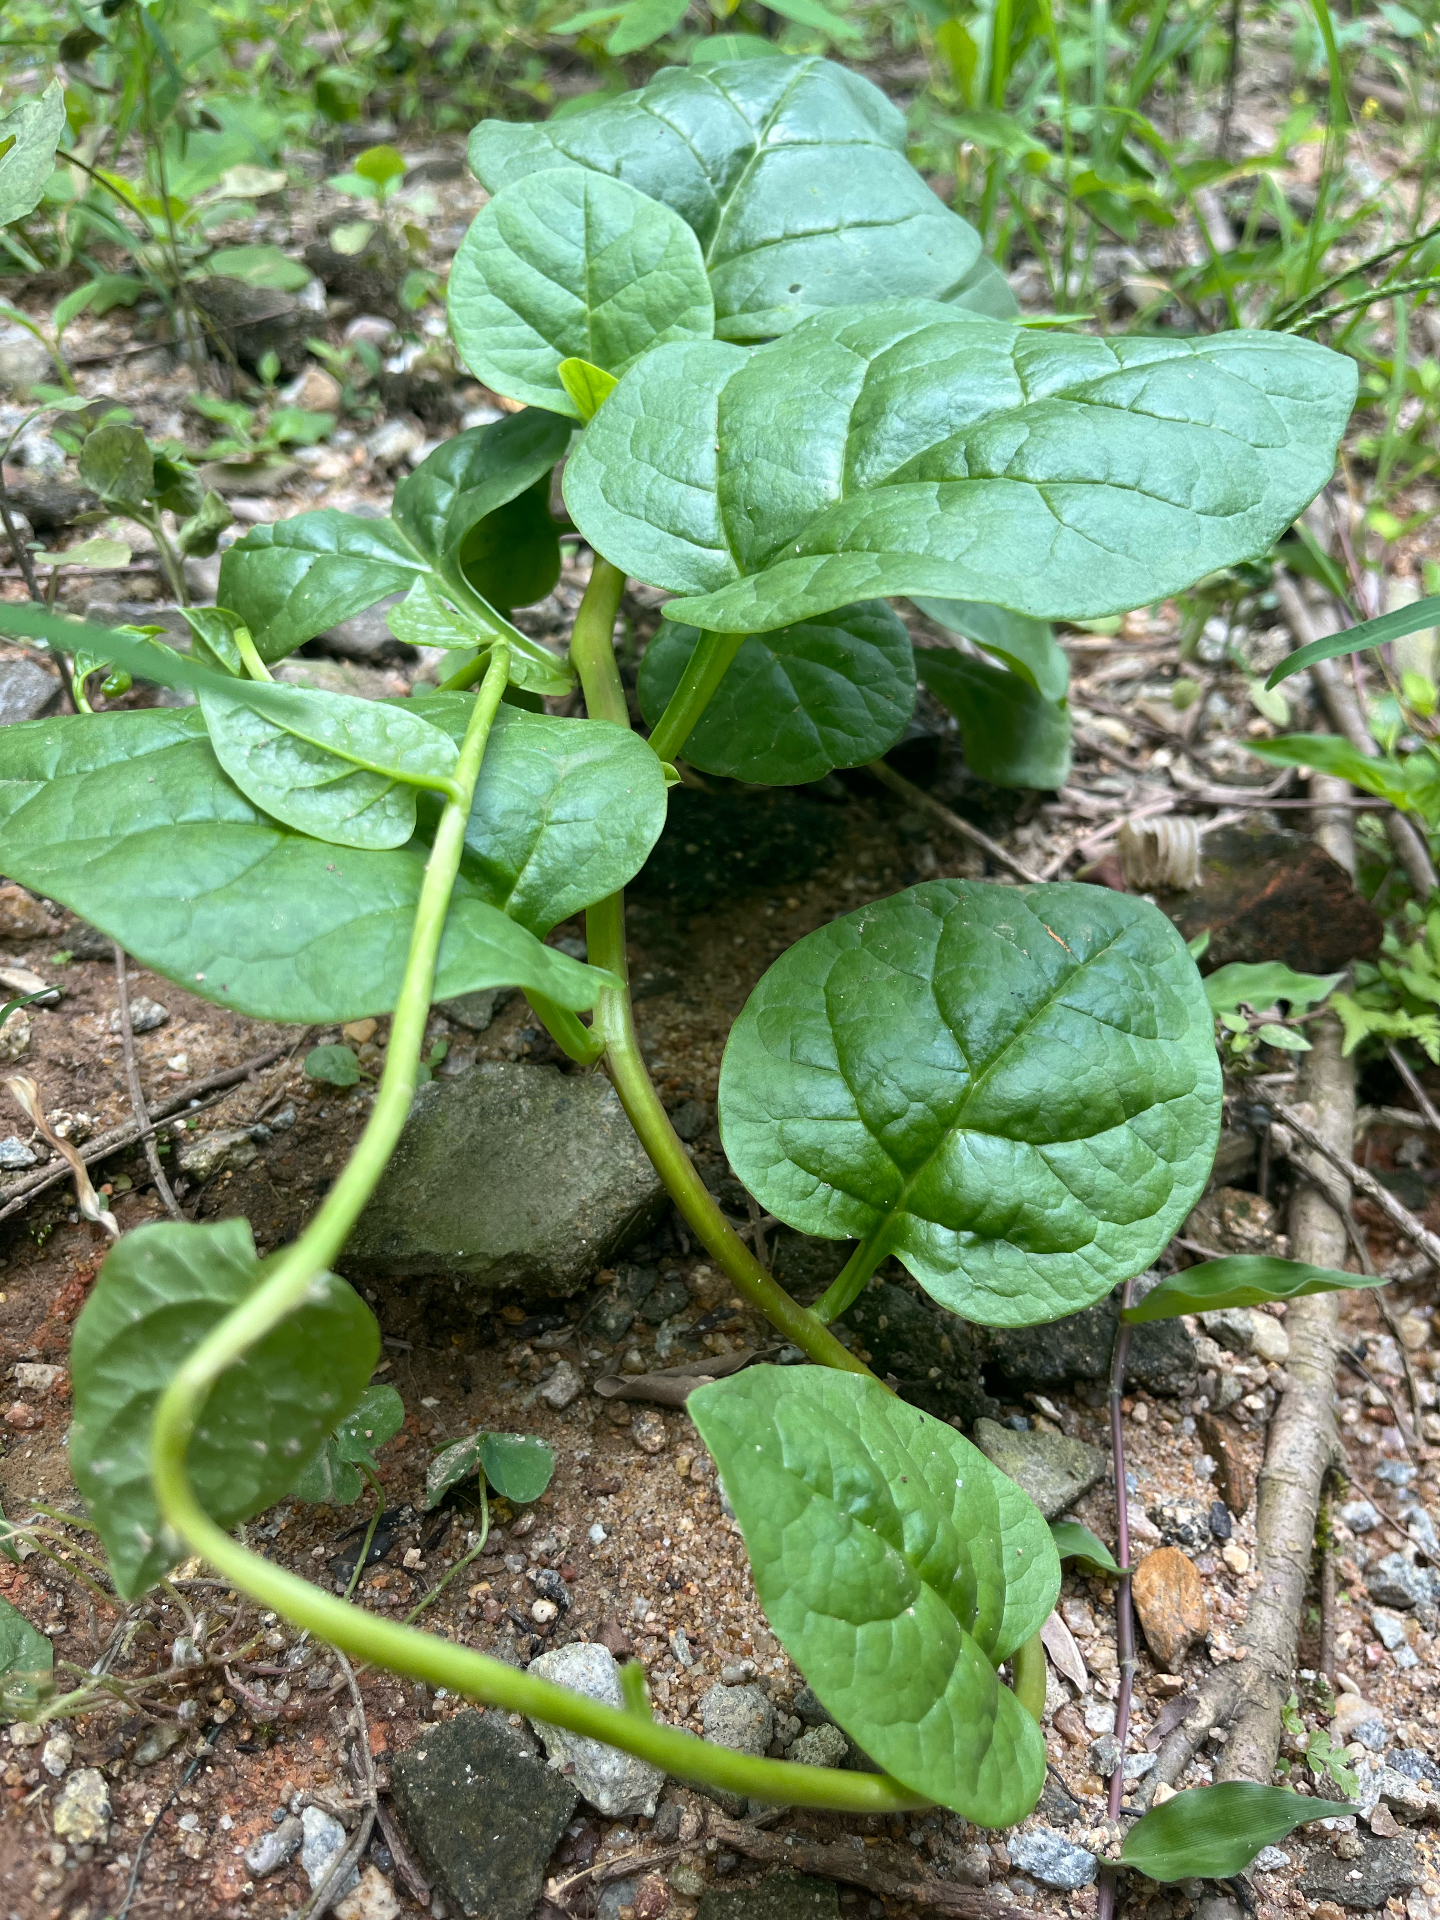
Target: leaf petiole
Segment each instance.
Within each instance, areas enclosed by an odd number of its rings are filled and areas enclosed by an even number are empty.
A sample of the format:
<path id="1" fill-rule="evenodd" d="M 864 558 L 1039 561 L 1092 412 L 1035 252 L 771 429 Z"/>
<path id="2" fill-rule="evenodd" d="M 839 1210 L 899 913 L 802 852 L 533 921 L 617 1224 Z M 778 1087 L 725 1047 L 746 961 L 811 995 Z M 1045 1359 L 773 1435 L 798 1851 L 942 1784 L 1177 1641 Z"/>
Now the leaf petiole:
<path id="1" fill-rule="evenodd" d="M 662 761 L 673 761 L 690 735 L 739 650 L 749 636 L 744 633 L 716 633 L 707 631 L 702 633 L 686 665 L 679 682 L 650 736 L 650 744 Z"/>
<path id="2" fill-rule="evenodd" d="M 248 628 L 241 623 L 234 628 L 233 638 L 242 662 L 250 678 L 257 681 L 273 681 L 273 676 L 260 655 Z"/>

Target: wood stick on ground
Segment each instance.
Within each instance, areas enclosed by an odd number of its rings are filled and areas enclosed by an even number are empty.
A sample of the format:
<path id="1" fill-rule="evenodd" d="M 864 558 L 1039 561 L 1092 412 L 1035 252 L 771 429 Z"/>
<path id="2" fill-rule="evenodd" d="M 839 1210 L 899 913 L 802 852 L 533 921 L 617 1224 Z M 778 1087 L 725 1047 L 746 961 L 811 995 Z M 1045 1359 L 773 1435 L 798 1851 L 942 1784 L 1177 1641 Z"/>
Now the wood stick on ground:
<path id="1" fill-rule="evenodd" d="M 1440 1136 L 1440 1116 L 1413 1070 L 1394 1044 L 1390 1042 L 1387 1046 L 1387 1055 L 1413 1098 L 1425 1123 L 1431 1130 Z"/>
<path id="2" fill-rule="evenodd" d="M 1276 1118 L 1341 1174 L 1356 1190 L 1374 1203 L 1399 1230 L 1418 1247 L 1436 1269 L 1440 1271 L 1440 1240 L 1387 1189 L 1364 1168 L 1353 1162 L 1351 1140 L 1347 1137 L 1342 1150 L 1331 1144 L 1301 1112 L 1279 1100 L 1266 1101 Z"/>
<path id="3" fill-rule="evenodd" d="M 1332 1405 L 1339 1344 L 1339 1292 L 1311 1296 L 1290 1302 L 1285 1323 L 1291 1347 L 1284 1389 L 1270 1424 L 1258 1491 L 1256 1569 L 1260 1578 L 1236 1641 L 1246 1657 L 1219 1667 L 1207 1682 L 1192 1713 L 1162 1743 L 1152 1772 L 1138 1797 L 1147 1805 L 1157 1784 L 1173 1785 L 1212 1728 L 1226 1730 L 1216 1777 L 1270 1783 L 1278 1751 L 1282 1707 L 1290 1692 L 1323 1482 L 1341 1455 Z M 1304 1132 L 1336 1155 L 1350 1152 L 1354 1136 L 1354 1070 L 1342 1053 L 1340 1024 L 1328 1018 L 1311 1026 L 1312 1050 L 1300 1058 L 1300 1089 L 1316 1117 Z M 1336 1270 L 1344 1266 L 1348 1248 L 1345 1221 L 1316 1186 L 1307 1180 L 1295 1190 L 1289 1220 L 1292 1257 Z M 1311 789 L 1319 805 L 1315 839 L 1353 873 L 1353 836 L 1349 815 L 1324 803 L 1344 796 L 1344 783 L 1317 775 Z"/>
<path id="4" fill-rule="evenodd" d="M 264 1070 L 302 1043 L 303 1041 L 274 1047 L 229 1069 L 222 1070 L 189 1084 L 153 1108 L 148 1129 L 143 1130 L 132 1120 L 96 1136 L 80 1153 L 87 1167 L 137 1143 L 145 1131 L 153 1132 L 159 1123 L 208 1095 L 221 1093 Z M 0 1223 L 21 1211 L 36 1194 L 70 1177 L 70 1168 L 64 1163 L 35 1170 L 8 1189 L 0 1213 Z"/>
<path id="5" fill-rule="evenodd" d="M 161 1165 L 156 1140 L 139 1075 L 130 1005 L 127 954 L 117 941 L 114 945 L 119 1019 L 125 1072 L 132 1109 L 153 1183 L 170 1217 L 182 1221 L 185 1217 Z"/>
<path id="6" fill-rule="evenodd" d="M 1332 724 L 1360 754 L 1372 759 L 1379 752 L 1336 659 L 1313 663 L 1310 671 Z M 1409 820 L 1393 809 L 1385 815 L 1386 830 L 1394 852 L 1419 900 L 1424 903 L 1440 884 L 1422 838 Z M 1311 612 L 1294 581 L 1277 569 L 1274 585 L 1282 614 L 1298 645 L 1309 645 L 1319 638 Z"/>
<path id="7" fill-rule="evenodd" d="M 869 763 L 866 770 L 914 808 L 929 814 L 958 835 L 974 844 L 991 860 L 1024 881 L 1034 884 L 1041 878 L 987 835 L 904 778 L 880 758 Z"/>
<path id="8" fill-rule="evenodd" d="M 956 1916 L 961 1920 L 1022 1920 L 1023 1910 L 977 1889 L 917 1873 L 915 1863 L 877 1850 L 858 1850 L 845 1843 L 826 1843 L 759 1829 L 751 1823 L 732 1821 L 714 1813 L 708 1819 L 708 1834 L 723 1847 L 760 1862 L 860 1887 L 883 1898 L 909 1902 L 937 1913 Z"/>

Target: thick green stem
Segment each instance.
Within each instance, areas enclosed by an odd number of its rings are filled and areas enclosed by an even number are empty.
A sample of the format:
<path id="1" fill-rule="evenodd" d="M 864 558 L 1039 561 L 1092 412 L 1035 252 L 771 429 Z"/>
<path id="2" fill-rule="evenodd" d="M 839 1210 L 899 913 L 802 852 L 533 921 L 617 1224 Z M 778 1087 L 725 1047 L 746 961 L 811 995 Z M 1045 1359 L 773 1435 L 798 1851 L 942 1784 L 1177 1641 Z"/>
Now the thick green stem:
<path id="1" fill-rule="evenodd" d="M 871 1371 L 847 1351 L 819 1320 L 784 1291 L 734 1232 L 694 1168 L 649 1077 L 636 1035 L 629 991 L 623 893 L 615 893 L 587 910 L 588 957 L 592 965 L 608 968 L 627 984 L 623 988 L 601 990 L 590 1031 L 605 1040 L 607 1069 L 629 1119 L 675 1205 L 707 1251 L 717 1261 L 739 1290 L 780 1332 L 818 1364 L 867 1375 Z M 572 631 L 571 659 L 579 675 L 589 715 L 629 726 L 628 708 L 613 649 L 614 624 L 625 576 L 597 554 L 591 579 Z"/>
<path id="2" fill-rule="evenodd" d="M 592 1065 L 602 1057 L 605 1051 L 605 1039 L 594 1030 L 585 1026 L 574 1012 L 558 1005 L 544 996 L 527 989 L 526 998 L 532 1010 L 555 1042 L 570 1059 L 582 1065 Z"/>
<path id="3" fill-rule="evenodd" d="M 683 747 L 747 636 L 743 633 L 714 633 L 703 631 L 671 698 L 650 736 L 650 744 L 662 761 L 672 762 Z"/>
<path id="4" fill-rule="evenodd" d="M 816 1318 L 827 1325 L 846 1311 L 859 1295 L 872 1275 L 888 1254 L 894 1222 L 888 1217 L 875 1231 L 857 1244 L 842 1270 L 812 1310 Z"/>
<path id="5" fill-rule="evenodd" d="M 1040 1636 L 1037 1632 L 1010 1657 L 1013 1690 L 1020 1703 L 1039 1725 L 1043 1722 L 1046 1692 L 1046 1667 L 1044 1650 Z"/>

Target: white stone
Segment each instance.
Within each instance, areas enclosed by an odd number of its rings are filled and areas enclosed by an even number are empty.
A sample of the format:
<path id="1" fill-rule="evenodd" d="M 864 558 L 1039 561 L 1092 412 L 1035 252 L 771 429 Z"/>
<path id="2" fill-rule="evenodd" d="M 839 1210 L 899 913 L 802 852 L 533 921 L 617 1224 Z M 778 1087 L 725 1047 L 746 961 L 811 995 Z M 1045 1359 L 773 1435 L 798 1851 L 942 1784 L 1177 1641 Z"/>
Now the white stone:
<path id="1" fill-rule="evenodd" d="M 344 1850 L 348 1840 L 345 1829 L 334 1817 L 314 1806 L 306 1806 L 301 1813 L 302 1836 L 301 1863 L 313 1892 L 320 1885 L 337 1855 Z M 341 1893 L 347 1893 L 358 1884 L 358 1875 L 352 1867 L 341 1882 Z"/>
<path id="2" fill-rule="evenodd" d="M 19 1362 L 15 1368 L 15 1381 L 19 1390 L 48 1393 L 63 1376 L 65 1370 L 59 1366 L 33 1362 Z"/>
<path id="3" fill-rule="evenodd" d="M 401 1910 L 391 1882 L 372 1864 L 365 1869 L 357 1887 L 347 1894 L 333 1909 L 337 1920 L 397 1920 Z"/>
<path id="4" fill-rule="evenodd" d="M 41 1750 L 41 1765 L 52 1777 L 59 1778 L 65 1773 L 73 1757 L 73 1741 L 67 1733 L 59 1732 L 46 1740 Z"/>
<path id="5" fill-rule="evenodd" d="M 82 1768 L 67 1778 L 53 1809 L 52 1826 L 57 1837 L 75 1845 L 101 1845 L 108 1836 L 111 1816 L 111 1805 L 104 1776 L 97 1768 Z"/>
<path id="6" fill-rule="evenodd" d="M 539 1721 L 531 1721 L 556 1769 L 573 1765 L 574 1771 L 567 1776 L 580 1795 L 600 1813 L 612 1818 L 626 1813 L 653 1816 L 657 1797 L 666 1777 L 662 1771 L 600 1742 Z M 607 1649 L 595 1642 L 576 1642 L 544 1654 L 530 1664 L 530 1673 L 617 1708 L 624 1704 L 617 1663 Z"/>
<path id="7" fill-rule="evenodd" d="M 583 1381 L 574 1366 L 568 1360 L 560 1360 L 540 1390 L 539 1397 L 558 1412 L 571 1405 L 582 1391 Z"/>

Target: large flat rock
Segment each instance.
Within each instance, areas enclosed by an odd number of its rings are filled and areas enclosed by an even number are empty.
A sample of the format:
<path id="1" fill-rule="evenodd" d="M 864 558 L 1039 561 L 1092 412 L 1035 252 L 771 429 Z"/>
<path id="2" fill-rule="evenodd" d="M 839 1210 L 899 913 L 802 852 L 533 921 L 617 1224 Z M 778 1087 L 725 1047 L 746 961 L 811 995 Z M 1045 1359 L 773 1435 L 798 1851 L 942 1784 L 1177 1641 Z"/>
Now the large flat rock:
<path id="1" fill-rule="evenodd" d="M 457 1079 L 432 1081 L 419 1090 L 394 1157 L 353 1234 L 340 1264 L 347 1273 L 393 1278 L 467 1278 L 478 1291 L 503 1288 L 547 1297 L 574 1292 L 625 1243 L 653 1223 L 665 1203 L 664 1189 L 608 1082 L 598 1074 L 564 1074 L 549 1065 L 483 1062 Z"/>

